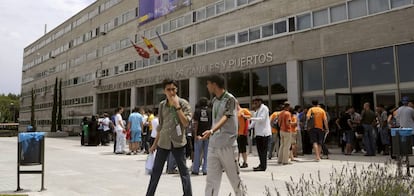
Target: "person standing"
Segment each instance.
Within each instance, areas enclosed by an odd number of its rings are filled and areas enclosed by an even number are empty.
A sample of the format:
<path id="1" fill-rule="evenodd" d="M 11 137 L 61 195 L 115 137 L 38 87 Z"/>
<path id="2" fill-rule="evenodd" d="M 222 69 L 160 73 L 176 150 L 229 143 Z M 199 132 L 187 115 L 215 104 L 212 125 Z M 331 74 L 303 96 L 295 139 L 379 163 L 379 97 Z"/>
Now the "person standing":
<path id="1" fill-rule="evenodd" d="M 159 124 L 158 115 L 158 110 L 156 107 L 154 110 L 154 118 L 151 122 L 153 130 L 151 133 L 151 137 L 149 142 L 151 147 L 154 143 L 155 139 L 157 135 L 157 128 Z"/>
<path id="2" fill-rule="evenodd" d="M 203 139 L 202 134 L 207 130 L 211 130 L 212 114 L 211 109 L 208 105 L 208 99 L 205 97 L 201 97 L 198 104 L 199 107 L 195 110 L 193 119 L 194 127 L 194 136 L 195 141 L 194 156 L 194 161 L 192 171 L 192 175 L 198 175 L 200 167 L 200 162 L 202 159 L 202 169 L 203 175 L 207 175 L 207 158 L 208 146 L 209 142 L 208 139 Z M 201 153 L 203 153 L 203 157 L 201 160 Z"/>
<path id="3" fill-rule="evenodd" d="M 107 146 L 109 142 L 109 138 L 108 140 L 110 130 L 111 130 L 110 126 L 111 120 L 109 119 L 109 115 L 106 113 L 103 114 L 104 117 L 102 121 L 103 129 L 103 135 L 101 139 L 103 144 L 101 145 Z"/>
<path id="4" fill-rule="evenodd" d="M 316 161 L 320 161 L 321 157 L 320 155 L 321 153 L 321 146 L 324 141 L 325 133 L 325 132 L 329 130 L 329 128 L 326 114 L 324 110 L 318 106 L 318 101 L 313 99 L 312 103 L 313 107 L 310 108 L 307 113 L 307 124 L 308 128 L 307 128 L 310 133 L 311 143 L 313 144 L 314 152 L 315 150 Z"/>
<path id="5" fill-rule="evenodd" d="M 248 135 L 249 125 L 249 120 L 251 117 L 251 112 L 246 108 L 241 108 L 239 104 L 237 104 L 238 112 L 238 137 L 237 139 L 239 154 L 238 160 L 240 160 L 240 153 L 242 156 L 243 162 L 244 163 L 240 165 L 240 168 L 246 168 L 248 167 L 247 160 L 247 151 L 246 147 L 248 143 L 247 139 Z"/>
<path id="6" fill-rule="evenodd" d="M 251 128 L 252 126 L 255 130 L 255 136 L 256 144 L 260 162 L 259 166 L 258 166 L 252 169 L 255 171 L 265 171 L 267 167 L 267 160 L 268 142 L 270 138 L 271 133 L 271 129 L 269 115 L 269 110 L 267 106 L 263 104 L 263 100 L 260 98 L 255 98 L 253 101 L 253 106 L 255 107 L 256 111 L 254 115 L 250 120 L 252 121 Z"/>
<path id="7" fill-rule="evenodd" d="M 119 107 L 115 115 L 115 122 L 116 140 L 116 147 L 115 154 L 123 154 L 126 152 L 124 152 L 126 140 L 126 131 L 121 114 L 122 114 L 124 110 L 123 107 Z"/>
<path id="8" fill-rule="evenodd" d="M 148 117 L 145 123 L 146 123 L 148 128 L 146 136 L 145 135 L 143 139 L 142 137 L 143 142 L 145 142 L 145 145 L 143 146 L 146 146 L 145 151 L 147 153 L 149 149 L 150 145 L 149 142 L 153 128 L 151 123 L 154 118 L 153 110 L 148 108 L 146 112 Z"/>
<path id="9" fill-rule="evenodd" d="M 207 78 L 207 90 L 215 96 L 212 101 L 213 105 L 212 114 L 213 120 L 212 129 L 204 132 L 202 137 L 205 139 L 209 138 L 209 146 L 207 158 L 208 159 L 207 166 L 207 172 L 208 170 L 206 181 L 205 196 L 218 196 L 221 183 L 221 179 L 223 171 L 224 170 L 231 184 L 236 196 L 246 195 L 242 189 L 244 188 L 239 173 L 239 167 L 237 161 L 238 152 L 237 145 L 237 117 L 236 104 L 237 102 L 235 97 L 224 89 L 224 77 L 215 73 Z"/>
<path id="10" fill-rule="evenodd" d="M 409 101 L 408 97 L 403 97 L 401 102 L 402 102 L 403 105 L 397 109 L 396 114 L 396 119 L 397 123 L 400 127 L 407 128 L 412 128 L 414 131 L 414 114 L 413 103 Z"/>
<path id="11" fill-rule="evenodd" d="M 141 134 L 142 141 L 141 144 L 141 150 L 144 150 L 144 153 L 148 154 L 148 146 L 146 140 L 147 135 L 149 131 L 148 116 L 146 111 L 145 108 L 140 108 L 140 111 L 139 111 L 143 118 L 143 121 L 144 125 Z"/>
<path id="12" fill-rule="evenodd" d="M 376 152 L 375 147 L 376 146 L 375 141 L 375 134 L 373 124 L 375 123 L 376 117 L 375 113 L 371 110 L 370 105 L 370 103 L 366 102 L 363 106 L 363 110 L 361 113 L 361 125 L 362 125 L 364 129 L 363 138 L 364 147 L 366 151 L 365 157 L 366 156 L 375 156 Z"/>
<path id="13" fill-rule="evenodd" d="M 268 159 L 270 160 L 274 155 L 276 151 L 276 156 L 277 156 L 279 149 L 280 144 L 279 135 L 279 131 L 276 126 L 272 126 L 272 134 L 269 147 Z M 275 112 L 272 113 L 269 118 L 270 118 L 271 125 L 272 124 L 277 121 L 278 123 L 279 119 L 279 115 L 281 111 L 280 112 L 280 107 L 278 107 Z M 279 128 L 280 130 L 280 127 Z"/>
<path id="14" fill-rule="evenodd" d="M 167 98 L 159 103 L 159 124 L 157 128 L 157 135 L 153 144 L 149 150 L 152 153 L 157 150 L 155 157 L 153 169 L 147 191 L 146 195 L 150 196 L 154 195 L 166 160 L 170 152 L 173 154 L 178 166 L 181 179 L 184 196 L 191 196 L 192 192 L 190 176 L 186 163 L 185 155 L 186 135 L 185 131 L 191 119 L 191 109 L 189 104 L 185 99 L 178 97 L 177 93 L 178 91 L 178 84 L 176 80 L 169 79 L 165 79 L 162 83 L 166 97 Z"/>
<path id="15" fill-rule="evenodd" d="M 378 132 L 380 136 L 383 152 L 383 155 L 389 155 L 390 141 L 391 143 L 390 135 L 388 127 L 388 121 L 387 123 L 388 116 L 383 104 L 378 104 L 376 109 L 377 113 L 378 131 Z"/>
<path id="16" fill-rule="evenodd" d="M 141 134 L 143 127 L 143 119 L 142 115 L 138 112 L 139 110 L 139 108 L 135 107 L 130 115 L 128 119 L 128 122 L 127 129 L 130 130 L 130 142 L 131 148 L 127 155 L 131 155 L 132 153 L 137 154 L 138 152 L 141 140 Z"/>
<path id="17" fill-rule="evenodd" d="M 290 106 L 289 102 L 285 102 L 283 106 L 283 110 L 279 115 L 279 121 L 278 121 L 280 129 L 280 139 L 281 143 L 278 154 L 278 163 L 281 164 L 286 165 L 290 163 L 289 161 L 290 153 L 290 149 L 292 142 L 291 143 L 292 138 L 292 134 L 290 130 L 291 116 L 290 110 Z"/>

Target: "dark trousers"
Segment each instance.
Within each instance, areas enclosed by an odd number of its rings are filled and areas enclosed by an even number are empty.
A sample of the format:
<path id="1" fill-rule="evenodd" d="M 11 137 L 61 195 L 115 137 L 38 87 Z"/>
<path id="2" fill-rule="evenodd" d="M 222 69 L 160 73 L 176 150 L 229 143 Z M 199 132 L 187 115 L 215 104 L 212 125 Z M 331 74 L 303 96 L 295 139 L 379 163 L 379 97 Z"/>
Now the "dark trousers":
<path id="1" fill-rule="evenodd" d="M 256 136 L 256 144 L 259 157 L 260 163 L 259 167 L 263 169 L 266 169 L 267 167 L 267 152 L 268 146 L 269 136 Z"/>
<path id="2" fill-rule="evenodd" d="M 111 133 L 113 134 L 113 137 L 111 138 L 115 138 L 112 140 L 114 140 L 113 153 L 117 152 L 116 151 L 116 132 Z"/>
<path id="3" fill-rule="evenodd" d="M 171 151 L 176 160 L 180 175 L 182 183 L 183 193 L 184 191 L 184 196 L 191 196 L 192 192 L 190 176 L 188 169 L 186 165 L 185 152 L 185 147 L 180 147 L 182 148 L 173 148 L 170 150 L 159 148 L 157 150 L 153 168 L 151 175 L 150 182 L 148 186 L 146 196 L 151 196 L 155 195 L 155 192 L 163 169 L 167 158 Z"/>

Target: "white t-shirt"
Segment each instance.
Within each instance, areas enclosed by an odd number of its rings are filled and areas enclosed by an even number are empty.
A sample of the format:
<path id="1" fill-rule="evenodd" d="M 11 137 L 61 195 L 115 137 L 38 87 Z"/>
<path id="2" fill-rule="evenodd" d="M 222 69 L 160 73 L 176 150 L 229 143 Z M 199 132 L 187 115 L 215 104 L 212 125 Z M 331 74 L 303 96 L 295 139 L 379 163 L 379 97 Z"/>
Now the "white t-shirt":
<path id="1" fill-rule="evenodd" d="M 159 120 L 158 117 L 154 117 L 154 118 L 151 123 L 152 123 L 152 128 L 153 128 L 151 133 L 151 137 L 153 138 L 156 138 L 157 134 L 157 128 L 159 124 Z"/>
<path id="2" fill-rule="evenodd" d="M 123 121 L 122 116 L 120 114 L 116 114 L 115 119 L 116 128 L 118 131 L 123 130 L 123 126 L 119 123 L 121 122 L 122 123 Z"/>
<path id="3" fill-rule="evenodd" d="M 110 129 L 109 125 L 110 123 L 110 119 L 107 117 L 106 117 L 102 120 L 103 130 L 105 131 L 109 131 Z"/>

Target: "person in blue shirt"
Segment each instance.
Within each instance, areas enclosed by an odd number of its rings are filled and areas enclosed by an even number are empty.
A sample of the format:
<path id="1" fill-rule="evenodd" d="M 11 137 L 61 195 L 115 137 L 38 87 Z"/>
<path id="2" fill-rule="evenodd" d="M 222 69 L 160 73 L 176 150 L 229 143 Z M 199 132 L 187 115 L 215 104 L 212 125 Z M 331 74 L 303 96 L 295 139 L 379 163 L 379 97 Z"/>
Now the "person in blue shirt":
<path id="1" fill-rule="evenodd" d="M 136 106 L 128 118 L 128 122 L 127 129 L 130 130 L 131 137 L 130 142 L 130 152 L 127 153 L 127 155 L 131 155 L 132 153 L 137 154 L 139 149 L 140 143 L 142 138 L 141 137 L 141 133 L 143 129 L 143 117 L 139 112 L 139 108 L 137 107 Z"/>

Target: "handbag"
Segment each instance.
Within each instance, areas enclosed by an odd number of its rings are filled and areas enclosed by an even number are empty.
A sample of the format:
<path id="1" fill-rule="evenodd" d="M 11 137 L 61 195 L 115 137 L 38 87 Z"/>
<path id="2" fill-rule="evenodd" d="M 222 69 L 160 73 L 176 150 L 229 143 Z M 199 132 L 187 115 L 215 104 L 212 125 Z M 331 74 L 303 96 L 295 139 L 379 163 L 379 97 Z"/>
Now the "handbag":
<path id="1" fill-rule="evenodd" d="M 306 122 L 306 126 L 307 130 L 310 130 L 314 128 L 315 126 L 314 114 L 311 110 L 311 114 L 309 118 Z"/>
<path id="2" fill-rule="evenodd" d="M 147 159 L 145 165 L 145 172 L 147 175 L 151 175 L 153 168 L 155 160 L 156 152 L 155 150 L 153 153 L 149 153 L 147 157 Z"/>

